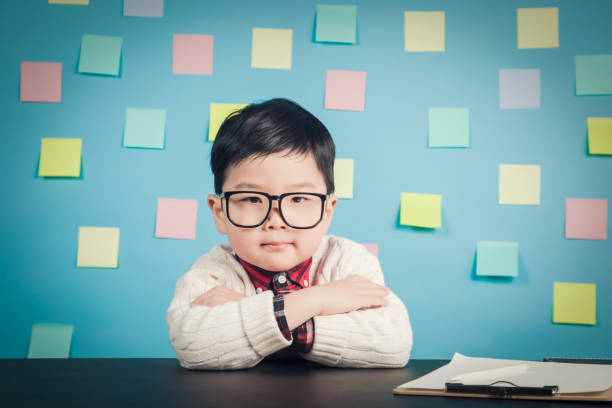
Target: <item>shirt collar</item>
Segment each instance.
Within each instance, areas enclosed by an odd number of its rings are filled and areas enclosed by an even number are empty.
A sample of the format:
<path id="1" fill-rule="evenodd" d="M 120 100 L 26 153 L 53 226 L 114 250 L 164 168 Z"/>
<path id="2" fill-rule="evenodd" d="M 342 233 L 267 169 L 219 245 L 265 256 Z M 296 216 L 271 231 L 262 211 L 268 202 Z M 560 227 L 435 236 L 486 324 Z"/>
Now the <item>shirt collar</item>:
<path id="1" fill-rule="evenodd" d="M 273 277 L 281 271 L 269 271 L 247 262 L 235 255 L 236 258 L 246 271 L 250 279 L 256 288 L 260 288 L 265 291 L 271 289 Z M 286 271 L 285 270 L 288 279 L 301 288 L 305 288 L 310 286 L 309 277 L 309 271 L 312 264 L 312 257 Z"/>

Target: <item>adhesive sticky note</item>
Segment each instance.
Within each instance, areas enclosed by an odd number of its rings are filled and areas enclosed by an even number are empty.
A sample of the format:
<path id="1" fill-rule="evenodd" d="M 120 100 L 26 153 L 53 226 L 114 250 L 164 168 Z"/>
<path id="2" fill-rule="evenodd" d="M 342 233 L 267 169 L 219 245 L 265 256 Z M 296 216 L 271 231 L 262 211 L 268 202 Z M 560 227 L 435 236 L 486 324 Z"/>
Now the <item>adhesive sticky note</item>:
<path id="1" fill-rule="evenodd" d="M 198 205 L 198 200 L 186 199 L 158 198 L 155 238 L 187 239 L 196 240 L 197 213 Z"/>
<path id="2" fill-rule="evenodd" d="M 89 5 L 89 0 L 48 0 L 49 5 L 50 4 L 58 4 L 77 5 Z"/>
<path id="3" fill-rule="evenodd" d="M 317 42 L 321 42 L 356 43 L 357 17 L 357 6 L 351 5 L 317 5 L 315 38 Z"/>
<path id="4" fill-rule="evenodd" d="M 541 177 L 541 165 L 503 164 L 499 164 L 499 204 L 534 205 L 540 205 Z"/>
<path id="5" fill-rule="evenodd" d="M 608 203 L 608 199 L 567 198 L 566 198 L 565 235 L 565 239 L 580 239 L 603 240 L 607 240 L 607 225 Z"/>
<path id="6" fill-rule="evenodd" d="M 360 111 L 364 111 L 365 105 L 366 77 L 366 72 L 358 71 L 336 70 L 327 70 L 326 80 L 325 99 L 324 108 L 326 109 Z"/>
<path id="7" fill-rule="evenodd" d="M 335 159 L 334 166 L 334 180 L 335 190 L 334 194 L 339 198 L 344 198 L 353 199 L 354 171 L 354 159 Z"/>
<path id="8" fill-rule="evenodd" d="M 589 154 L 606 155 L 612 155 L 612 117 L 607 118 L 587 118 L 588 146 Z"/>
<path id="9" fill-rule="evenodd" d="M 363 244 L 362 244 L 368 251 L 377 257 L 378 257 L 378 251 L 379 249 L 378 244 L 371 244 L 365 243 Z"/>
<path id="10" fill-rule="evenodd" d="M 553 287 L 553 323 L 560 323 L 573 324 L 596 325 L 596 284 L 586 283 L 554 282 Z"/>
<path id="11" fill-rule="evenodd" d="M 118 76 L 119 72 L 120 61 L 122 45 L 122 38 L 118 37 L 95 35 L 86 34 L 82 36 L 80 56 L 78 67 L 78 72 L 85 73 Z"/>
<path id="12" fill-rule="evenodd" d="M 477 261 L 476 274 L 490 276 L 507 276 L 514 277 L 518 276 L 518 242 L 491 241 L 477 241 Z"/>
<path id="13" fill-rule="evenodd" d="M 211 103 L 210 106 L 209 122 L 209 126 L 208 141 L 214 141 L 216 137 L 218 131 L 224 121 L 229 115 L 242 109 L 248 105 L 244 104 L 239 104 L 217 103 Z"/>
<path id="14" fill-rule="evenodd" d="M 293 29 L 253 28 L 252 37 L 252 51 L 251 68 L 283 69 L 290 70 L 292 61 L 292 39 Z"/>
<path id="15" fill-rule="evenodd" d="M 70 353 L 71 341 L 74 329 L 74 325 L 47 323 L 39 323 L 32 326 L 31 336 L 27 358 L 69 358 Z"/>
<path id="16" fill-rule="evenodd" d="M 159 18 L 163 17 L 164 0 L 124 0 L 124 6 L 123 15 L 125 16 L 146 17 Z"/>
<path id="17" fill-rule="evenodd" d="M 445 51 L 445 12 L 441 11 L 411 12 L 406 10 L 405 15 L 404 40 L 405 38 L 405 51 L 410 52 L 438 52 Z"/>
<path id="18" fill-rule="evenodd" d="M 41 150 L 38 175 L 40 177 L 80 177 L 81 162 L 82 156 L 82 139 L 78 138 L 41 138 Z"/>
<path id="19" fill-rule="evenodd" d="M 429 108 L 429 147 L 469 147 L 469 108 Z"/>
<path id="20" fill-rule="evenodd" d="M 106 268 L 117 268 L 118 262 L 119 241 L 120 229 L 115 227 L 94 227 L 80 226 L 78 234 L 78 243 L 77 266 L 80 267 Z"/>
<path id="21" fill-rule="evenodd" d="M 164 149 L 166 113 L 166 110 L 162 109 L 136 108 L 127 108 L 126 111 L 123 146 L 126 147 L 134 147 Z"/>
<path id="22" fill-rule="evenodd" d="M 212 35 L 189 34 L 173 34 L 173 74 L 213 75 L 213 45 L 214 39 Z"/>
<path id="23" fill-rule="evenodd" d="M 61 102 L 62 92 L 62 64 L 57 62 L 32 62 L 22 61 L 21 66 L 20 91 L 20 101 L 25 102 Z"/>
<path id="24" fill-rule="evenodd" d="M 400 224 L 425 228 L 441 228 L 441 195 L 430 194 L 406 193 L 402 192 L 401 195 L 400 220 Z"/>
<path id="25" fill-rule="evenodd" d="M 517 8 L 517 29 L 518 49 L 559 48 L 559 28 L 558 15 L 559 11 L 558 7 L 549 7 L 545 8 Z"/>
<path id="26" fill-rule="evenodd" d="M 499 93 L 500 109 L 531 109 L 540 108 L 540 69 L 499 69 Z"/>
<path id="27" fill-rule="evenodd" d="M 576 95 L 608 95 L 612 94 L 612 54 L 606 55 L 584 55 L 575 57 L 576 75 Z"/>

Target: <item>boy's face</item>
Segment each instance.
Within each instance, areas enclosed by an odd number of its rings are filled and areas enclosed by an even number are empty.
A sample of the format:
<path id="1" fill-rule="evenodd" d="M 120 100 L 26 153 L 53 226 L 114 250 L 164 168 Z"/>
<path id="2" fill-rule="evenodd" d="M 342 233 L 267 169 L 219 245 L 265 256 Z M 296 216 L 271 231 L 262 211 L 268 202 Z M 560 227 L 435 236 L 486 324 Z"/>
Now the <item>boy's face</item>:
<path id="1" fill-rule="evenodd" d="M 320 244 L 322 236 L 327 233 L 337 201 L 335 196 L 326 199 L 322 221 L 312 229 L 297 229 L 289 227 L 280 216 L 277 201 L 272 201 L 272 209 L 262 225 L 254 228 L 242 228 L 236 226 L 227 218 L 225 200 L 211 194 L 208 198 L 208 204 L 213 214 L 217 229 L 220 233 L 228 235 L 230 245 L 240 258 L 250 263 L 270 271 L 282 271 L 297 265 L 312 256 Z M 222 191 L 254 191 L 277 195 L 294 192 L 308 192 L 326 194 L 326 185 L 323 176 L 311 154 L 298 156 L 294 155 L 287 156 L 285 151 L 253 159 L 247 159 L 227 169 Z"/>

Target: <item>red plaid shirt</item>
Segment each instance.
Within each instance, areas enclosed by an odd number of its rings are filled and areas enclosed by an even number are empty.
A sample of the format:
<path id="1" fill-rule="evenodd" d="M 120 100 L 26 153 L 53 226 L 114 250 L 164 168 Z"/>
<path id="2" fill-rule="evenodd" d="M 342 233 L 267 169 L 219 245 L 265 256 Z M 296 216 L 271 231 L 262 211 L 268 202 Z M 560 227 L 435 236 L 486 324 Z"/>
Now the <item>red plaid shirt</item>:
<path id="1" fill-rule="evenodd" d="M 310 351 L 312 347 L 314 339 L 314 322 L 312 318 L 298 327 L 292 332 L 289 330 L 284 313 L 284 294 L 299 290 L 310 286 L 309 271 L 312 264 L 312 257 L 302 263 L 284 272 L 271 272 L 258 267 L 247 262 L 241 259 L 236 255 L 237 259 L 245 269 L 251 281 L 254 285 L 258 293 L 268 290 L 272 290 L 274 294 L 274 310 L 278 325 L 285 338 L 292 341 L 298 351 L 306 353 Z"/>

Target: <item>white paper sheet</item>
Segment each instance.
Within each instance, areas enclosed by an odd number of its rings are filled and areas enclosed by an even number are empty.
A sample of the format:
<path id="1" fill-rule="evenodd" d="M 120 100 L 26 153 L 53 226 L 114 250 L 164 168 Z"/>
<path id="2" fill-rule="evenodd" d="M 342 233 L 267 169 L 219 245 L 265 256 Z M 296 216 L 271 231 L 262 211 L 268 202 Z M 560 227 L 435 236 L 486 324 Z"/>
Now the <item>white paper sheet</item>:
<path id="1" fill-rule="evenodd" d="M 463 384 L 484 384 L 488 385 L 497 381 L 509 381 L 519 386 L 542 387 L 548 385 L 557 385 L 560 393 L 601 392 L 612 386 L 612 365 L 559 363 L 495 359 L 485 358 L 474 358 L 465 356 L 456 352 L 450 363 L 424 376 L 401 385 L 397 388 L 413 388 L 443 390 L 446 382 L 456 377 L 463 376 L 468 373 L 486 370 L 494 370 L 495 377 L 484 380 L 482 373 L 475 377 L 478 381 L 468 380 Z M 524 364 L 528 366 L 527 370 L 513 371 L 512 367 Z M 510 368 L 509 374 L 497 377 L 503 368 Z M 509 384 L 498 384 L 504 386 Z"/>

